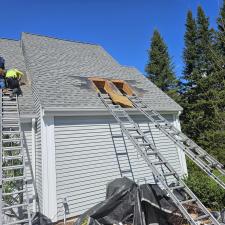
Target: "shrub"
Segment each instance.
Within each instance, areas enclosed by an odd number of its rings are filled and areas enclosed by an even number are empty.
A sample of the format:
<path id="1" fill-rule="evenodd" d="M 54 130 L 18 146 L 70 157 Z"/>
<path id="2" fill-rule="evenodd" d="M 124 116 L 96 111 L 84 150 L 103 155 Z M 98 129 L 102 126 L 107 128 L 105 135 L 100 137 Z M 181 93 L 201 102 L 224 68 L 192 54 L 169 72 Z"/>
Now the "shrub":
<path id="1" fill-rule="evenodd" d="M 220 210 L 224 208 L 225 208 L 225 192 L 215 181 L 210 178 L 202 171 L 191 161 L 187 159 L 188 171 L 188 176 L 185 180 L 185 182 L 188 186 L 202 202 L 206 207 L 208 207 L 213 210 Z"/>

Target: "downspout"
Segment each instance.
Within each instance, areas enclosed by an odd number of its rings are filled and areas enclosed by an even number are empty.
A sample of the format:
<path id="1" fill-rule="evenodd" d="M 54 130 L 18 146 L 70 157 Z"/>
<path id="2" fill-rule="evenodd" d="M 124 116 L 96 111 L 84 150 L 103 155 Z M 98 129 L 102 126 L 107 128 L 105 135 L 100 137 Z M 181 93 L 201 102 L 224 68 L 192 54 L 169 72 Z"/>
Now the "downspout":
<path id="1" fill-rule="evenodd" d="M 32 118 L 32 170 L 33 178 L 32 176 L 33 184 L 33 212 L 36 212 L 37 210 L 37 197 L 36 180 L 36 119 L 34 118 Z"/>
<path id="2" fill-rule="evenodd" d="M 178 153 L 182 168 L 183 174 L 185 177 L 188 174 L 186 160 L 184 151 L 179 148 L 178 149 Z M 177 111 L 179 112 L 175 115 L 174 116 L 174 125 L 180 132 L 181 130 L 181 124 L 180 126 L 179 116 L 181 115 L 181 111 Z"/>

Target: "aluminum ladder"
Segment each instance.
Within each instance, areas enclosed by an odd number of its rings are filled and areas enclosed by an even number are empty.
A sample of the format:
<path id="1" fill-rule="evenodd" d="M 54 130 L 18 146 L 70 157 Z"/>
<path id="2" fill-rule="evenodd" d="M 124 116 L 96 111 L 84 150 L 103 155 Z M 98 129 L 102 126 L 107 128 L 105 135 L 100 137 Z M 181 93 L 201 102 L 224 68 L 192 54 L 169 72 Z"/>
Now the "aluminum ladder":
<path id="1" fill-rule="evenodd" d="M 120 128 L 121 127 L 118 127 L 119 131 L 114 129 L 113 129 L 111 125 L 109 125 L 110 132 L 112 139 L 113 144 L 115 151 L 116 156 L 120 172 L 121 177 L 123 177 L 125 176 L 133 180 L 134 180 L 134 177 L 130 160 L 126 144 L 124 135 Z"/>
<path id="2" fill-rule="evenodd" d="M 127 96 L 129 100 L 131 100 L 135 108 L 145 115 L 155 126 L 169 138 L 180 148 L 184 151 L 186 155 L 202 169 L 207 175 L 213 179 L 225 190 L 225 170 L 224 166 L 194 142 L 179 130 L 172 125 L 163 117 L 157 112 L 152 109 L 142 101 L 143 100 L 136 96 Z M 216 174 L 214 171 L 216 168 L 218 171 Z"/>
<path id="3" fill-rule="evenodd" d="M 0 220 L 0 224 L 4 225 L 23 224 L 27 224 L 31 225 L 31 214 L 29 206 L 29 199 L 27 185 L 25 163 L 24 157 L 23 140 L 22 136 L 20 118 L 18 102 L 18 97 L 16 96 L 12 98 L 9 97 L 9 93 L 5 94 L 1 91 L 1 95 L 0 99 L 1 103 L 1 114 L 0 112 L 1 120 L 1 132 L 0 139 L 1 137 L 0 156 L 0 172 L 1 170 L 0 179 L 0 209 L 1 215 Z"/>
<path id="4" fill-rule="evenodd" d="M 169 196 L 190 224 L 196 225 L 206 219 L 210 220 L 211 224 L 218 225 L 220 224 L 213 216 L 208 210 L 195 195 L 180 178 L 179 176 L 169 163 L 152 143 L 144 133 L 123 108 L 119 105 L 114 105 L 109 95 L 105 94 L 98 93 L 99 97 L 106 107 L 111 114 L 119 124 L 123 133 L 124 133 L 134 146 L 138 153 L 143 159 L 161 184 Z M 188 211 L 189 204 L 194 204 L 201 211 L 197 218 L 193 218 Z M 186 198 L 184 200 L 180 200 L 174 192 L 177 191 L 181 191 L 185 194 Z M 168 185 L 167 180 L 170 176 L 176 183 L 172 186 Z M 164 168 L 162 173 L 161 167 L 165 167 Z"/>

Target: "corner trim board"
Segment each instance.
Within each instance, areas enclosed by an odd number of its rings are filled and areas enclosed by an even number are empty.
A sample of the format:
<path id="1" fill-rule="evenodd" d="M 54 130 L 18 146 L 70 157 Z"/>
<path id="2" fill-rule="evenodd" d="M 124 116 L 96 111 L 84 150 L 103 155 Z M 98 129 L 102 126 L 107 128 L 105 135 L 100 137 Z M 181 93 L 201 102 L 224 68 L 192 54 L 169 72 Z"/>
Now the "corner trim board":
<path id="1" fill-rule="evenodd" d="M 42 139 L 41 143 L 42 145 L 42 180 L 43 202 L 43 214 L 50 218 L 53 222 L 57 222 L 57 210 L 56 189 L 56 176 L 55 155 L 55 147 L 54 126 L 54 118 L 53 116 L 45 117 L 43 119 L 43 110 L 40 111 L 42 112 L 41 119 L 41 126 L 42 130 L 41 133 Z"/>

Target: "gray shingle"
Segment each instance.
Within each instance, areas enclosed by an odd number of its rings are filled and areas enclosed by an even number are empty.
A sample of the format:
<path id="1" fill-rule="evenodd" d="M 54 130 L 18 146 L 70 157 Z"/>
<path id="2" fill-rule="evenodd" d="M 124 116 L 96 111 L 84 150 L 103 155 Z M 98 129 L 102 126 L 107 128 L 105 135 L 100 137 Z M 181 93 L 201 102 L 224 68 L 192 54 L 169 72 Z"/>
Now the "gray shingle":
<path id="1" fill-rule="evenodd" d="M 34 85 L 43 107 L 71 108 L 91 108 L 95 109 L 104 107 L 101 101 L 96 97 L 96 93 L 88 79 L 88 77 L 96 76 L 105 78 L 122 79 L 127 81 L 145 101 L 149 105 L 156 110 L 163 111 L 175 111 L 182 110 L 182 108 L 133 67 L 126 67 L 121 65 L 108 54 L 101 46 L 97 45 L 62 40 L 38 35 L 23 33 L 21 42 L 22 52 L 18 41 L 4 40 L 0 40 L 0 53 L 6 58 L 6 67 L 16 67 L 22 70 L 26 69 L 30 76 L 32 85 Z M 23 87 L 24 93 L 23 101 L 21 101 L 21 110 L 25 113 L 33 112 L 32 93 L 30 86 L 28 85 Z"/>
<path id="2" fill-rule="evenodd" d="M 40 36 L 23 33 L 22 38 L 25 61 L 28 69 L 37 88 L 41 102 L 44 107 L 69 107 L 82 108 L 87 107 L 100 108 L 104 108 L 103 104 L 96 97 L 96 93 L 86 79 L 89 77 L 96 76 L 101 77 L 127 80 L 141 95 L 147 103 L 157 110 L 172 111 L 181 110 L 182 108 L 147 79 L 140 72 L 134 68 L 122 66 L 111 57 L 101 46 L 61 40 L 43 36 Z"/>
<path id="3" fill-rule="evenodd" d="M 4 57 L 6 61 L 6 69 L 15 68 L 16 68 L 24 72 L 26 71 L 23 57 L 20 45 L 20 41 L 5 39 L 0 39 L 0 56 Z M 26 83 L 26 85 L 21 86 L 22 92 L 23 90 L 23 96 L 19 96 L 19 102 L 20 110 L 21 114 L 25 115 L 30 114 L 34 114 L 33 100 L 32 97 L 31 87 L 29 83 L 25 77 Z"/>

